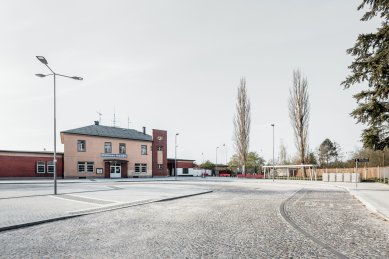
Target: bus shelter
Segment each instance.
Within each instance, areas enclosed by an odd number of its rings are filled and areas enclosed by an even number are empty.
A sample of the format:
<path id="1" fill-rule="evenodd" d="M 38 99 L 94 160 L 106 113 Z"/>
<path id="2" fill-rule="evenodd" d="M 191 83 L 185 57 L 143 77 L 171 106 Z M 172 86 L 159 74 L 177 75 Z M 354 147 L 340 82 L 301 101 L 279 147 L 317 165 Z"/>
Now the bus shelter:
<path id="1" fill-rule="evenodd" d="M 264 171 L 264 178 L 266 178 L 266 174 L 272 178 L 276 176 L 286 176 L 287 180 L 291 176 L 296 176 L 297 172 L 301 169 L 304 170 L 304 168 L 307 170 L 310 180 L 317 180 L 317 165 L 309 164 L 303 164 L 299 165 L 284 165 L 264 166 L 262 167 Z"/>

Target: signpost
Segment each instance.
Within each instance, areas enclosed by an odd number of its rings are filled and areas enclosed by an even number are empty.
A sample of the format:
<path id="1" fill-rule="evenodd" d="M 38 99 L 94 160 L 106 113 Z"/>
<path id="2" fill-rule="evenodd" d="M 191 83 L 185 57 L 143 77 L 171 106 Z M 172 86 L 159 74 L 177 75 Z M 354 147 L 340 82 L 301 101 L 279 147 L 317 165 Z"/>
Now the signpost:
<path id="1" fill-rule="evenodd" d="M 357 175 L 358 167 L 358 163 L 367 163 L 369 162 L 369 158 L 357 158 L 355 159 L 356 169 L 355 176 L 356 190 L 357 188 Z"/>

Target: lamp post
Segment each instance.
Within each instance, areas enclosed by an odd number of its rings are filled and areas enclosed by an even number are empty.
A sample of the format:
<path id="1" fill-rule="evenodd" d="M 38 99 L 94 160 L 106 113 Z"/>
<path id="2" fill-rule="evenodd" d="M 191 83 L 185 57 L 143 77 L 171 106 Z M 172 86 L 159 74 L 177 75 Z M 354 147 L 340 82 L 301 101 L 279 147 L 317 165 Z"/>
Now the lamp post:
<path id="1" fill-rule="evenodd" d="M 226 144 L 223 144 L 224 149 L 225 147 L 225 151 L 226 163 L 225 163 L 227 166 L 227 161 L 228 163 L 227 158 L 227 148 Z"/>
<path id="2" fill-rule="evenodd" d="M 274 159 L 274 128 L 275 124 L 271 124 L 273 132 L 273 162 L 272 160 L 273 164 L 273 171 L 272 175 L 273 181 L 274 183 L 274 172 L 275 168 Z"/>
<path id="3" fill-rule="evenodd" d="M 217 145 L 216 150 L 216 157 L 215 170 L 215 175 L 216 177 L 217 169 L 217 159 L 218 151 L 219 147 Z"/>
<path id="4" fill-rule="evenodd" d="M 179 134 L 180 133 L 176 133 L 175 136 L 175 180 L 177 180 L 177 137 Z"/>
<path id="5" fill-rule="evenodd" d="M 46 59 L 42 56 L 36 56 L 38 60 L 46 66 L 52 73 L 53 74 L 34 74 L 37 76 L 42 78 L 48 76 L 53 76 L 54 80 L 54 143 L 53 164 L 53 169 L 54 191 L 54 195 L 58 194 L 57 193 L 57 167 L 56 162 L 57 164 L 56 153 L 56 76 L 58 76 L 70 78 L 76 80 L 83 80 L 83 78 L 75 76 L 69 76 L 55 73 L 48 65 L 48 63 Z"/>

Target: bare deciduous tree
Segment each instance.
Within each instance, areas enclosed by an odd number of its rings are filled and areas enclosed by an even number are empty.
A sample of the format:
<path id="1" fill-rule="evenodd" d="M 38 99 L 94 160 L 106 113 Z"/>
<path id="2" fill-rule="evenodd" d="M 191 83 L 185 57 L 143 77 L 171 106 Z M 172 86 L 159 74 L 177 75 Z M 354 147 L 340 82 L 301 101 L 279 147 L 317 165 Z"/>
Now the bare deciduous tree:
<path id="1" fill-rule="evenodd" d="M 279 150 L 278 163 L 281 163 L 279 164 L 284 165 L 289 164 L 289 160 L 287 152 L 287 148 L 283 142 L 282 139 L 279 146 Z"/>
<path id="2" fill-rule="evenodd" d="M 251 124 L 250 111 L 250 102 L 247 95 L 246 82 L 245 78 L 241 78 L 239 87 L 238 88 L 238 93 L 236 107 L 237 110 L 234 119 L 234 144 L 236 153 L 238 156 L 240 165 L 242 168 L 242 173 L 245 174 L 246 172 L 246 166 L 248 154 L 249 144 L 250 122 Z"/>
<path id="3" fill-rule="evenodd" d="M 289 103 L 289 115 L 294 132 L 295 138 L 296 147 L 298 151 L 299 159 L 301 164 L 305 164 L 308 151 L 308 130 L 309 124 L 310 106 L 308 90 L 308 83 L 306 78 L 302 76 L 299 70 L 295 70 L 293 73 L 293 85 L 290 90 Z M 304 176 L 306 176 L 306 173 L 304 169 Z"/>

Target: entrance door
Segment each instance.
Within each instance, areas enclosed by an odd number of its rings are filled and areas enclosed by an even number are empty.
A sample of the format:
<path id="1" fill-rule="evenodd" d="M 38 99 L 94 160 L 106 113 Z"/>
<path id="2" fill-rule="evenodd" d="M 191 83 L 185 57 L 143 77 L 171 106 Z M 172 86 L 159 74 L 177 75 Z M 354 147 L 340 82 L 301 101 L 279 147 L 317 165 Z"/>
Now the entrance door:
<path id="1" fill-rule="evenodd" d="M 121 178 L 121 165 L 117 163 L 115 163 L 110 165 L 110 178 Z"/>

